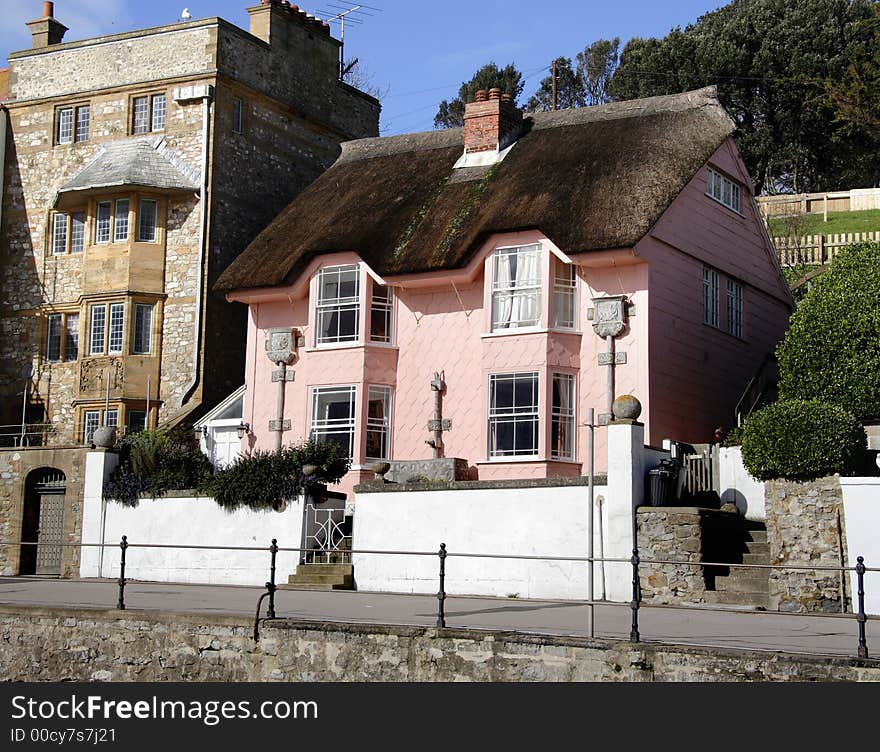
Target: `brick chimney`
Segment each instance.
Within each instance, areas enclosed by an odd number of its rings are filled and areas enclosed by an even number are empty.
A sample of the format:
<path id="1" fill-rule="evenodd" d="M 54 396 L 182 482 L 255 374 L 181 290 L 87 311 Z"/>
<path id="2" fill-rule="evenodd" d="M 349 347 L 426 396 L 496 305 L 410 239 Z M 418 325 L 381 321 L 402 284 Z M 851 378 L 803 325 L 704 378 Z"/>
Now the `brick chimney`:
<path id="1" fill-rule="evenodd" d="M 514 104 L 510 94 L 502 94 L 500 89 L 494 88 L 488 91 L 481 90 L 476 93 L 476 102 L 465 104 L 464 127 L 465 154 L 492 151 L 501 151 L 514 142 L 518 136 L 522 125 L 522 112 Z"/>
<path id="2" fill-rule="evenodd" d="M 46 0 L 43 4 L 43 17 L 26 23 L 32 33 L 32 49 L 42 48 L 61 43 L 68 28 L 54 18 L 54 3 Z"/>

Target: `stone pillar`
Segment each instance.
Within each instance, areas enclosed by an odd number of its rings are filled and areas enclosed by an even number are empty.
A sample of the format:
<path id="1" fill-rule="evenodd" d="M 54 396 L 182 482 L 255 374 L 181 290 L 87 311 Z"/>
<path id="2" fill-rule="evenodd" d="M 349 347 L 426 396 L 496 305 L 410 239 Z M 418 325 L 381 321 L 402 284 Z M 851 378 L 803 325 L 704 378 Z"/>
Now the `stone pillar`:
<path id="1" fill-rule="evenodd" d="M 105 502 L 103 498 L 104 484 L 118 464 L 119 458 L 117 453 L 102 448 L 87 453 L 84 474 L 82 544 L 104 543 Z M 103 549 L 95 547 L 82 548 L 80 560 L 80 577 L 100 577 L 103 558 Z"/>
<path id="2" fill-rule="evenodd" d="M 604 551 L 606 558 L 631 558 L 634 542 L 635 509 L 644 503 L 644 425 L 634 420 L 612 420 L 608 425 L 607 495 L 605 502 L 605 517 L 603 524 L 605 540 Z M 629 564 L 607 563 L 606 572 L 609 601 L 627 601 L 631 599 L 632 589 L 632 570 Z"/>

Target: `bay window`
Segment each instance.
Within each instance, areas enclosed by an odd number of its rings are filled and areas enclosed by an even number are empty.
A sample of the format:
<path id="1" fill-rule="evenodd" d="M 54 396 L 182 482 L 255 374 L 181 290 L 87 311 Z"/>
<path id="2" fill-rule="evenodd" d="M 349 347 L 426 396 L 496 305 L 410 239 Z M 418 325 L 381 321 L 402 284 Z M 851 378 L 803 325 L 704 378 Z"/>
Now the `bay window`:
<path id="1" fill-rule="evenodd" d="M 554 264 L 555 268 L 553 291 L 553 328 L 575 329 L 576 321 L 576 281 L 575 266 L 564 263 L 557 259 Z"/>
<path id="2" fill-rule="evenodd" d="M 123 349 L 124 319 L 124 303 L 111 303 L 108 317 L 108 304 L 96 304 L 91 306 L 90 315 L 90 340 L 89 355 L 117 355 L 122 353 Z"/>
<path id="3" fill-rule="evenodd" d="M 508 329 L 538 326 L 540 322 L 541 300 L 541 247 L 537 245 L 497 249 L 493 254 L 492 267 L 492 311 L 491 328 L 492 332 Z"/>
<path id="4" fill-rule="evenodd" d="M 383 386 L 369 386 L 368 407 L 366 433 L 366 459 L 371 460 L 388 460 L 390 456 L 390 435 L 391 387 Z"/>
<path id="5" fill-rule="evenodd" d="M 489 376 L 489 418 L 488 422 L 489 458 L 512 457 L 536 457 L 538 453 L 539 417 L 539 401 L 538 397 L 539 381 L 538 372 L 521 372 L 523 373 L 495 374 Z"/>
<path id="6" fill-rule="evenodd" d="M 312 406 L 310 432 L 310 437 L 316 440 L 335 442 L 340 448 L 341 456 L 351 459 L 354 452 L 356 385 L 317 387 L 312 388 Z"/>
<path id="7" fill-rule="evenodd" d="M 575 398 L 575 377 L 570 374 L 554 373 L 552 377 L 551 445 L 551 458 L 561 460 L 574 460 Z"/>
<path id="8" fill-rule="evenodd" d="M 388 344 L 392 343 L 392 330 L 393 296 L 391 288 L 373 283 L 372 290 L 370 316 L 370 341 Z"/>
<path id="9" fill-rule="evenodd" d="M 150 354 L 152 341 L 152 327 L 154 306 L 151 304 L 136 303 L 134 307 L 134 322 L 133 343 L 132 352 L 135 354 Z"/>
<path id="10" fill-rule="evenodd" d="M 357 264 L 321 268 L 316 279 L 317 293 L 315 317 L 316 331 L 316 345 L 336 344 L 357 341 L 359 332 L 360 294 L 360 270 Z"/>

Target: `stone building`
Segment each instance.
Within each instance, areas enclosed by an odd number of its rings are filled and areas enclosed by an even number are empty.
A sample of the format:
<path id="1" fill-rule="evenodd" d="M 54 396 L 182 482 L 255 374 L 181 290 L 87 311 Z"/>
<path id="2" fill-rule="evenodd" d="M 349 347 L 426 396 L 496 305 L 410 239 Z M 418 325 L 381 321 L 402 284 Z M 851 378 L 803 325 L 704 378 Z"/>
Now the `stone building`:
<path id="1" fill-rule="evenodd" d="M 379 102 L 338 79 L 339 42 L 331 36 L 329 26 L 286 3 L 266 0 L 249 9 L 249 32 L 216 17 L 65 43 L 66 28 L 54 15 L 52 2 L 43 3 L 43 17 L 29 23 L 34 48 L 10 54 L 0 244 L 0 425 L 0 444 L 83 445 L 98 424 L 133 428 L 181 423 L 208 409 L 240 385 L 246 335 L 246 309 L 210 291 L 214 280 L 276 213 L 336 159 L 341 141 L 378 134 Z M 26 443 L 18 435 L 23 413 L 31 432 Z"/>
<path id="2" fill-rule="evenodd" d="M 377 134 L 379 102 L 338 80 L 339 42 L 331 37 L 327 25 L 278 0 L 265 0 L 249 9 L 250 32 L 215 17 L 67 43 L 51 2 L 44 3 L 42 17 L 29 23 L 34 48 L 10 54 L 8 70 L 0 71 L 0 391 L 0 446 L 16 446 L 0 453 L 0 541 L 25 541 L 25 545 L 0 545 L 0 573 L 69 574 L 78 571 L 79 549 L 58 544 L 79 543 L 87 444 L 91 431 L 102 423 L 134 428 L 192 421 L 238 387 L 244 366 L 246 310 L 211 292 L 213 281 L 275 214 L 337 158 L 340 141 Z"/>

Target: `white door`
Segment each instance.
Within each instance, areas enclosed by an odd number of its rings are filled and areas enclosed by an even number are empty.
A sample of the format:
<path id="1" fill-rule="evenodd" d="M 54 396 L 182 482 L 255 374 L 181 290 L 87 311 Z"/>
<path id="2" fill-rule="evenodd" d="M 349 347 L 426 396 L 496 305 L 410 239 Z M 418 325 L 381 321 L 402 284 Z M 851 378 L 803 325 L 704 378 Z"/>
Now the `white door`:
<path id="1" fill-rule="evenodd" d="M 211 427 L 212 445 L 212 450 L 211 459 L 215 469 L 221 469 L 231 464 L 237 457 L 240 453 L 241 441 L 238 436 L 238 426 L 231 426 L 227 427 Z"/>

